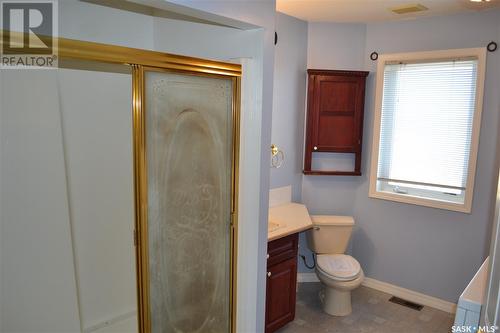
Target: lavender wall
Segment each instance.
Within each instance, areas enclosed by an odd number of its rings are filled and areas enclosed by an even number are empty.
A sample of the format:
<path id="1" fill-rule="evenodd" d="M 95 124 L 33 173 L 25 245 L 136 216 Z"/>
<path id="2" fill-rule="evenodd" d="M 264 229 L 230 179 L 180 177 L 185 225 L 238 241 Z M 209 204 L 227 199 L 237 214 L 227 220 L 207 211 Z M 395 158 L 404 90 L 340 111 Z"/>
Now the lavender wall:
<path id="1" fill-rule="evenodd" d="M 363 153 L 363 177 L 319 177 L 305 176 L 302 185 L 302 200 L 313 214 L 353 214 L 357 223 L 352 242 L 352 253 L 360 262 L 367 276 L 436 297 L 455 302 L 484 259 L 489 245 L 493 195 L 494 191 L 499 110 L 498 88 L 500 79 L 498 74 L 500 52 L 488 53 L 487 73 L 475 189 L 472 213 L 468 214 L 368 198 L 368 179 L 373 127 L 373 116 L 376 62 L 369 61 L 369 54 L 373 51 L 380 53 L 405 52 L 459 48 L 482 47 L 492 40 L 499 40 L 498 31 L 500 24 L 500 10 L 429 18 L 408 21 L 370 24 L 366 25 L 366 34 L 360 33 L 363 29 L 358 25 L 328 24 L 309 24 L 309 67 L 324 66 L 327 59 L 330 68 L 367 70 L 371 72 L 367 85 Z M 326 45 L 336 45 L 336 49 L 347 54 L 341 57 L 322 58 Z M 359 57 L 361 42 L 365 45 L 362 61 Z M 311 43 L 311 38 L 313 34 L 324 37 Z"/>

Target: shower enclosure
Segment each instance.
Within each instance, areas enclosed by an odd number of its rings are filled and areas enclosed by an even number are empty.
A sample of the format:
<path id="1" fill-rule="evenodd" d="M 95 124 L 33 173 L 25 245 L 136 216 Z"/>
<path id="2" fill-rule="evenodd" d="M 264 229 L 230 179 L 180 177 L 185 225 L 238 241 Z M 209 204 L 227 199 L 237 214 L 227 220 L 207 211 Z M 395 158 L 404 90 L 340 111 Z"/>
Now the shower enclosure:
<path id="1" fill-rule="evenodd" d="M 99 98 L 100 107 L 87 114 L 84 109 L 96 105 L 91 96 L 87 105 L 79 96 L 77 90 L 66 86 L 58 87 L 58 94 L 69 94 L 60 98 L 63 107 L 72 110 L 62 122 L 80 134 L 74 146 L 84 144 L 89 155 L 84 157 L 81 150 L 67 152 L 67 173 L 71 184 L 73 166 L 82 164 L 88 158 L 97 164 L 98 158 L 80 127 L 92 128 L 92 122 L 100 120 L 90 116 L 108 105 L 132 116 L 130 138 L 133 143 L 133 153 L 129 159 L 133 169 L 135 223 L 117 217 L 116 223 L 125 223 L 133 233 L 135 249 L 137 292 L 137 319 L 140 333 L 159 332 L 235 332 L 235 291 L 238 178 L 240 81 L 241 65 L 116 46 L 58 38 L 60 67 L 59 82 L 77 82 L 84 85 L 99 77 L 104 81 L 125 83 L 132 92 L 131 106 L 122 109 L 122 101 L 102 101 L 104 94 L 94 87 L 95 99 Z M 94 210 L 89 204 L 78 223 L 73 225 L 73 233 L 84 231 L 85 235 L 96 236 L 102 244 L 106 245 L 104 232 L 90 229 L 86 212 Z M 114 233 L 104 222 L 99 227 L 106 228 L 107 241 L 125 240 Z M 85 186 L 85 171 L 83 167 L 78 170 L 78 181 L 75 186 Z M 93 244 L 77 234 L 73 236 L 78 244 Z M 96 75 L 107 71 L 108 65 L 121 75 Z M 106 137 L 113 137 L 113 121 L 108 122 L 110 127 Z M 85 199 L 97 206 L 97 199 L 88 194 Z M 95 167 L 92 172 L 108 172 L 102 165 Z M 89 260 L 98 260 L 98 251 L 94 251 Z M 101 324 L 90 327 L 94 330 L 101 329 Z M 109 150 L 105 152 L 111 156 L 117 151 Z M 104 197 L 102 207 L 110 202 Z M 87 72 L 83 80 L 79 73 Z M 89 261 L 85 267 L 95 266 Z M 86 294 L 77 296 L 85 300 Z M 102 220 L 94 219 L 94 225 Z M 88 331 L 82 323 L 82 331 Z M 86 270 L 87 277 L 93 273 Z"/>
<path id="2" fill-rule="evenodd" d="M 238 78 L 216 74 L 178 72 L 170 69 L 134 66 L 134 102 L 137 216 L 139 272 L 142 323 L 146 332 L 230 332 L 232 323 L 233 275 L 236 199 L 238 108 Z"/>

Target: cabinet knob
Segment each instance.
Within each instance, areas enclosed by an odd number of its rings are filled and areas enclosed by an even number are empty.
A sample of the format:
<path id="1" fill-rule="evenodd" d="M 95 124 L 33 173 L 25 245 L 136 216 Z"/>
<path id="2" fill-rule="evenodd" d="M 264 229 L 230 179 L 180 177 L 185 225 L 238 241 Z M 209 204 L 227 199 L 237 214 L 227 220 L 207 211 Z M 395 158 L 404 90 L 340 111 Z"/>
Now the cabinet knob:
<path id="1" fill-rule="evenodd" d="M 269 257 L 269 254 L 267 254 L 266 259 L 269 259 L 270 255 Z"/>
<path id="2" fill-rule="evenodd" d="M 317 148 L 319 147 L 315 146 L 313 148 L 315 151 L 319 149 Z"/>
<path id="3" fill-rule="evenodd" d="M 267 272 L 267 276 L 270 277 L 271 277 L 271 272 Z"/>

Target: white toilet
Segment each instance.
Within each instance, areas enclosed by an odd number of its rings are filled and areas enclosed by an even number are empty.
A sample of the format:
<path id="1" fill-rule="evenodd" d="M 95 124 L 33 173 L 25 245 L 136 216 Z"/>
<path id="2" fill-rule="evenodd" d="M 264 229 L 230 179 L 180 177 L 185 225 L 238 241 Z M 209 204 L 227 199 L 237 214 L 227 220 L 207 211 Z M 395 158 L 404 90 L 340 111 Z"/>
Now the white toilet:
<path id="1" fill-rule="evenodd" d="M 360 286 L 364 278 L 364 274 L 357 260 L 348 255 L 344 254 L 350 239 L 355 220 L 349 216 L 316 215 L 311 217 L 313 224 L 313 228 L 307 232 L 308 247 L 317 255 L 316 273 L 323 286 L 320 296 L 323 306 L 323 310 L 330 315 L 339 316 L 344 316 L 348 315 L 352 312 L 351 301 L 351 291 Z"/>

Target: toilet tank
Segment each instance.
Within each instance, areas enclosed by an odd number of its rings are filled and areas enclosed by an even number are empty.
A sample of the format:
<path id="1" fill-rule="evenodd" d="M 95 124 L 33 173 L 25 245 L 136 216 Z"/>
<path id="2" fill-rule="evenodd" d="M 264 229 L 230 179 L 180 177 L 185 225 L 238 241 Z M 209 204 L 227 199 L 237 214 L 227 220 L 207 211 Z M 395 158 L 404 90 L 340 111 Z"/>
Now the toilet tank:
<path id="1" fill-rule="evenodd" d="M 313 228 L 307 231 L 307 237 L 308 247 L 314 252 L 318 254 L 342 254 L 346 251 L 351 235 L 354 224 L 354 219 L 350 216 L 318 215 L 312 215 L 311 219 L 313 223 Z"/>

